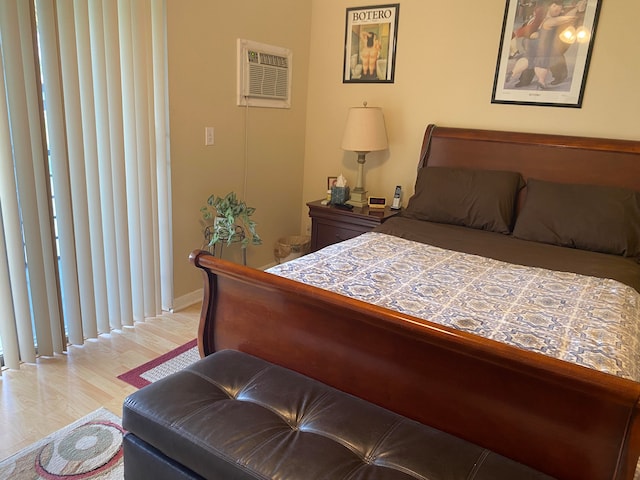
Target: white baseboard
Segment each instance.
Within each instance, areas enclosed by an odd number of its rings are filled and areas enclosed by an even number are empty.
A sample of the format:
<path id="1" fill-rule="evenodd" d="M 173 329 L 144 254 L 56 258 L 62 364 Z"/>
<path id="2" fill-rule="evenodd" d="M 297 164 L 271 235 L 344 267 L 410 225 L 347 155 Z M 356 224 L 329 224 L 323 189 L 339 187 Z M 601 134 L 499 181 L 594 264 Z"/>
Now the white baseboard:
<path id="1" fill-rule="evenodd" d="M 174 304 L 173 309 L 171 309 L 172 312 L 176 312 L 186 308 L 192 305 L 202 302 L 203 298 L 203 290 L 202 288 L 184 295 L 174 299 Z"/>
<path id="2" fill-rule="evenodd" d="M 203 296 L 203 290 L 202 288 L 195 291 L 186 294 L 180 297 L 174 299 L 174 304 L 172 309 L 169 310 L 172 312 L 176 312 L 186 308 L 197 303 L 202 302 Z M 261 270 L 265 270 L 278 264 L 274 262 L 257 268 Z"/>

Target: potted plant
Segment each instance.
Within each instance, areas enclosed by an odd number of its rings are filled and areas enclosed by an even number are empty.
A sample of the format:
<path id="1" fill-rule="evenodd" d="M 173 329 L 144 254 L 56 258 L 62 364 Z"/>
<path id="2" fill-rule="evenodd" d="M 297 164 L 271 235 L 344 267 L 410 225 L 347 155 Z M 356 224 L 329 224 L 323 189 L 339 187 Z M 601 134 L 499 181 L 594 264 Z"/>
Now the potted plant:
<path id="1" fill-rule="evenodd" d="M 205 238 L 208 242 L 208 246 L 214 248 L 218 243 L 230 245 L 239 242 L 244 250 L 249 244 L 259 245 L 263 242 L 256 231 L 256 223 L 250 218 L 256 210 L 252 207 L 248 207 L 244 201 L 239 200 L 234 192 L 229 192 L 224 198 L 214 195 L 209 196 L 207 204 L 200 209 L 204 220 L 209 223 L 205 228 Z"/>

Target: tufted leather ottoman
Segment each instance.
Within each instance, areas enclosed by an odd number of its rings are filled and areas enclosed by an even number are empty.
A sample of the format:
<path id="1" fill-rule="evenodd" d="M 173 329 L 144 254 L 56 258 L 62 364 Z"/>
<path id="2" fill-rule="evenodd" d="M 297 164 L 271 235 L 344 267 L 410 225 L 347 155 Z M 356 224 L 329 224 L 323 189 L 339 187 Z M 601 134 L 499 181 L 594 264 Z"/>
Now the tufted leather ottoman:
<path id="1" fill-rule="evenodd" d="M 287 480 L 352 479 L 408 480 L 413 479 L 446 480 L 514 480 L 545 479 L 549 477 L 473 444 L 408 419 L 294 372 L 241 352 L 226 350 L 210 355 L 184 370 L 137 391 L 124 401 L 123 426 L 128 432 L 124 440 L 125 479 L 283 479 Z"/>

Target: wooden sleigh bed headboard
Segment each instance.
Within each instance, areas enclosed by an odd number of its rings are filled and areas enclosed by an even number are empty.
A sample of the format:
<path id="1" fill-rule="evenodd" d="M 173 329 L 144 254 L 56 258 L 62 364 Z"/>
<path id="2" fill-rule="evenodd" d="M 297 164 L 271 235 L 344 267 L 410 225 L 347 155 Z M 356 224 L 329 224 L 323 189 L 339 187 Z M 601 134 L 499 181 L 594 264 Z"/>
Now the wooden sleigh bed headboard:
<path id="1" fill-rule="evenodd" d="M 514 171 L 520 172 L 525 180 L 532 178 L 556 182 L 616 186 L 640 191 L 640 142 L 624 140 L 482 130 L 440 127 L 432 124 L 426 128 L 421 151 L 419 165 L 461 167 Z"/>
<path id="2" fill-rule="evenodd" d="M 416 420 L 461 437 L 561 479 L 590 480 L 631 479 L 640 453 L 639 383 L 489 340 L 261 271 L 221 260 L 201 251 L 193 251 L 190 261 L 204 272 L 204 301 L 198 336 L 201 356 L 223 349 L 236 349 L 297 371 Z M 524 178 L 617 185 L 640 190 L 640 146 L 636 142 L 448 128 L 428 126 L 420 160 L 429 164 L 522 171 Z"/>

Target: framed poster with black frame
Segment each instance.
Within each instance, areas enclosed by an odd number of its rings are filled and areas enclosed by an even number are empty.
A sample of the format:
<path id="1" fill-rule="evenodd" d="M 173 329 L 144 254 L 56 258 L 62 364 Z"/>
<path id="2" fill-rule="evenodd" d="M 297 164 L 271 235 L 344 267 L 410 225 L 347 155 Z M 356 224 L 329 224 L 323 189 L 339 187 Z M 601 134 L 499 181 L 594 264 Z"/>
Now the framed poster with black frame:
<path id="1" fill-rule="evenodd" d="M 505 10 L 491 103 L 570 107 L 581 108 L 595 35 L 601 0 L 562 0 L 546 2 L 531 0 L 507 0 Z"/>
<path id="2" fill-rule="evenodd" d="M 343 83 L 394 83 L 399 8 L 399 4 L 390 4 L 387 5 L 347 8 L 343 76 Z"/>

